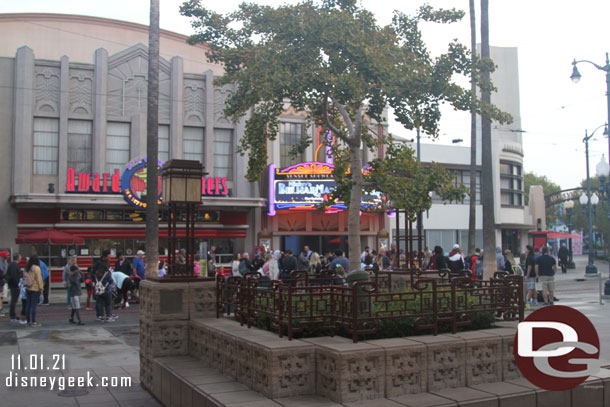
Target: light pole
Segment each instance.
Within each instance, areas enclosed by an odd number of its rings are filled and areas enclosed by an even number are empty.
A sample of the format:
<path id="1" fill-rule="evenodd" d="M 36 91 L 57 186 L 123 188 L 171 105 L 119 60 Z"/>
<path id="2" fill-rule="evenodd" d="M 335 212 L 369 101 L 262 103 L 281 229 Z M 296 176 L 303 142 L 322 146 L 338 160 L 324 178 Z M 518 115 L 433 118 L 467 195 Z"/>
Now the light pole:
<path id="1" fill-rule="evenodd" d="M 578 83 L 582 77 L 577 68 L 577 63 L 585 62 L 593 65 L 599 70 L 606 72 L 606 83 L 607 87 L 606 91 L 607 101 L 607 123 L 610 123 L 610 62 L 608 53 L 606 53 L 606 62 L 604 66 L 599 65 L 587 60 L 580 60 L 578 61 L 574 59 L 573 63 L 573 71 L 570 77 L 574 83 Z M 610 136 L 609 139 L 609 156 L 610 158 Z"/>
<path id="2" fill-rule="evenodd" d="M 571 236 L 572 228 L 572 224 L 571 222 L 573 213 L 573 209 L 575 204 L 573 200 L 571 200 L 564 203 L 563 205 L 566 211 L 567 218 L 568 222 L 567 221 L 568 232 Z M 572 246 L 572 239 L 570 236 L 568 243 L 569 256 L 568 261 L 567 269 L 574 269 L 575 265 L 573 261 Z"/>
<path id="3" fill-rule="evenodd" d="M 596 276 L 598 272 L 593 260 L 593 248 L 594 242 L 593 238 L 592 215 L 592 207 L 594 198 L 598 200 L 598 196 L 592 197 L 591 194 L 589 164 L 589 150 L 588 145 L 589 141 L 600 128 L 606 125 L 602 125 L 594 130 L 590 136 L 585 129 L 585 136 L 583 140 L 585 144 L 586 166 L 587 194 L 580 197 L 580 203 L 583 205 L 587 204 L 588 220 L 589 243 L 588 258 L 588 263 L 585 270 L 585 277 L 589 277 Z M 575 66 L 575 72 L 578 73 Z"/>

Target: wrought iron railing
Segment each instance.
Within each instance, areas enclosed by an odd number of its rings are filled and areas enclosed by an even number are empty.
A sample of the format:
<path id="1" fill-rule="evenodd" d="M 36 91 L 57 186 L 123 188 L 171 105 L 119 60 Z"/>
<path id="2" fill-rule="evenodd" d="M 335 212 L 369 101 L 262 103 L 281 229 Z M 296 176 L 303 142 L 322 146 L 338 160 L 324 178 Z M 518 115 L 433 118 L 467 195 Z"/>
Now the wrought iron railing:
<path id="1" fill-rule="evenodd" d="M 262 318 L 267 319 L 270 328 L 291 339 L 308 328 L 314 328 L 331 336 L 341 331 L 351 336 L 355 343 L 362 336 L 377 333 L 384 321 L 409 318 L 413 323 L 416 330 L 425 330 L 437 335 L 441 326 L 447 327 L 455 334 L 459 328 L 469 326 L 477 313 L 487 312 L 502 316 L 506 320 L 524 320 L 523 277 L 501 274 L 485 281 L 473 280 L 467 272 L 452 275 L 448 270 L 434 271 L 411 270 L 371 273 L 371 281 L 356 282 L 351 288 L 346 286 L 343 279 L 328 270 L 314 277 L 303 272 L 291 273 L 291 278 L 280 281 L 270 280 L 257 273 L 248 273 L 242 277 L 229 277 L 217 276 L 217 317 L 224 315 L 234 315 L 242 325 L 253 326 Z"/>

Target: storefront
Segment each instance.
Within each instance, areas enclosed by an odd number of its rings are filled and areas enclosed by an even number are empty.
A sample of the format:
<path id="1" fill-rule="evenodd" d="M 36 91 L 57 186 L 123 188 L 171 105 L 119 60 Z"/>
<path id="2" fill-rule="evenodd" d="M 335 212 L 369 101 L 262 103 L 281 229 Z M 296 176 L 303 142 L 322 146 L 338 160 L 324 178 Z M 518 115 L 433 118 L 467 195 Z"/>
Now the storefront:
<path id="1" fill-rule="evenodd" d="M 36 254 L 51 266 L 53 283 L 61 282 L 61 269 L 66 263 L 68 256 L 77 255 L 81 269 L 90 266 L 94 258 L 99 257 L 104 250 L 110 250 L 112 259 L 121 251 L 130 259 L 139 250 L 145 250 L 145 221 L 146 159 L 138 158 L 129 162 L 123 171 L 116 170 L 113 174 L 77 173 L 69 167 L 65 193 L 51 196 L 33 195 L 14 197 L 12 202 L 18 213 L 17 241 L 21 242 L 30 233 L 49 228 L 85 239 L 83 245 L 20 244 L 18 250 L 24 257 Z M 254 208 L 264 206 L 262 199 L 235 198 L 229 197 L 225 179 L 210 175 L 202 179 L 202 206 L 196 217 L 196 244 L 206 243 L 207 247 L 216 246 L 216 262 L 229 265 L 235 252 L 243 249 L 254 213 Z M 159 253 L 161 261 L 167 256 L 167 212 L 160 206 Z"/>
<path id="2" fill-rule="evenodd" d="M 341 202 L 319 210 L 319 205 L 325 202 L 335 186 L 332 174 L 334 167 L 332 163 L 309 162 L 294 165 L 284 168 L 277 168 L 273 164 L 269 166 L 267 189 L 269 210 L 263 220 L 262 245 L 268 240 L 273 249 L 301 251 L 304 245 L 317 252 L 340 249 L 347 252 L 349 246 L 347 225 L 348 221 L 348 213 L 346 205 Z M 377 247 L 377 235 L 385 226 L 385 214 L 360 212 L 361 246 Z M 363 207 L 377 204 L 380 197 L 377 193 L 362 197 Z"/>

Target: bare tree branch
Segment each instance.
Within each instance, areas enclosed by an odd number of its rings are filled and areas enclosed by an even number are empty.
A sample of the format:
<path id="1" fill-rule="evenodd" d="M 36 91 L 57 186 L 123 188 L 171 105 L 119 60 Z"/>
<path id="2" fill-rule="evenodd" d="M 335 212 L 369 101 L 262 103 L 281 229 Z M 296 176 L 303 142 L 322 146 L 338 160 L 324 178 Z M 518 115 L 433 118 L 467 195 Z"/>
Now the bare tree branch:
<path id="1" fill-rule="evenodd" d="M 335 135 L 337 137 L 347 143 L 348 141 L 348 137 L 340 130 L 335 126 L 332 123 L 329 118 L 328 111 L 328 97 L 324 97 L 323 108 L 323 113 L 325 122 L 329 128 Z"/>
<path id="2" fill-rule="evenodd" d="M 354 127 L 348 112 L 344 105 L 343 105 L 336 100 L 332 95 L 329 95 L 335 106 L 336 106 L 340 113 L 345 123 L 347 128 L 350 135 L 354 134 Z"/>

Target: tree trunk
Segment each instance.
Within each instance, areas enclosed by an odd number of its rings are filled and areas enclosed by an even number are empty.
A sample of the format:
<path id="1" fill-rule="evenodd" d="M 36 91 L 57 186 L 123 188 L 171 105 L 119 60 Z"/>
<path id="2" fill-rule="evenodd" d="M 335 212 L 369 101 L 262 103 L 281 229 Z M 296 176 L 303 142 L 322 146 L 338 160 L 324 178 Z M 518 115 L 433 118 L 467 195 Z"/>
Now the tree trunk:
<path id="1" fill-rule="evenodd" d="M 476 237 L 476 187 L 477 183 L 476 170 L 477 144 L 476 129 L 477 113 L 471 108 L 471 140 L 470 163 L 470 190 L 469 213 L 468 246 L 467 255 L 474 253 Z M 471 76 L 471 91 L 473 98 L 476 96 L 476 77 L 477 73 L 474 68 L 474 64 L 476 59 L 476 21 L 474 0 L 469 0 L 470 12 L 471 42 L 471 46 L 473 69 Z"/>
<path id="2" fill-rule="evenodd" d="M 147 189 L 146 224 L 146 277 L 149 278 L 158 276 L 158 230 L 159 226 L 158 189 L 158 108 L 159 86 L 159 0 L 150 0 L 150 9 L 149 44 L 148 73 L 147 118 Z"/>
<path id="3" fill-rule="evenodd" d="M 350 272 L 361 268 L 360 215 L 360 209 L 361 205 L 363 181 L 362 170 L 360 142 L 361 138 L 361 124 L 355 127 L 355 135 L 351 138 L 355 141 L 350 145 L 350 167 L 352 184 L 351 195 L 349 206 L 348 221 L 349 257 L 349 262 Z"/>
<path id="4" fill-rule="evenodd" d="M 482 116 L 482 153 L 481 198 L 483 209 L 483 229 L 484 251 L 484 278 L 488 279 L 497 271 L 496 254 L 496 233 L 494 207 L 493 162 L 492 152 L 491 121 Z M 490 58 L 489 37 L 489 31 L 488 0 L 481 0 L 481 58 Z M 484 103 L 491 104 L 491 96 L 489 90 L 482 92 L 482 100 Z M 489 81 L 490 75 L 489 71 L 482 71 L 482 80 Z"/>

